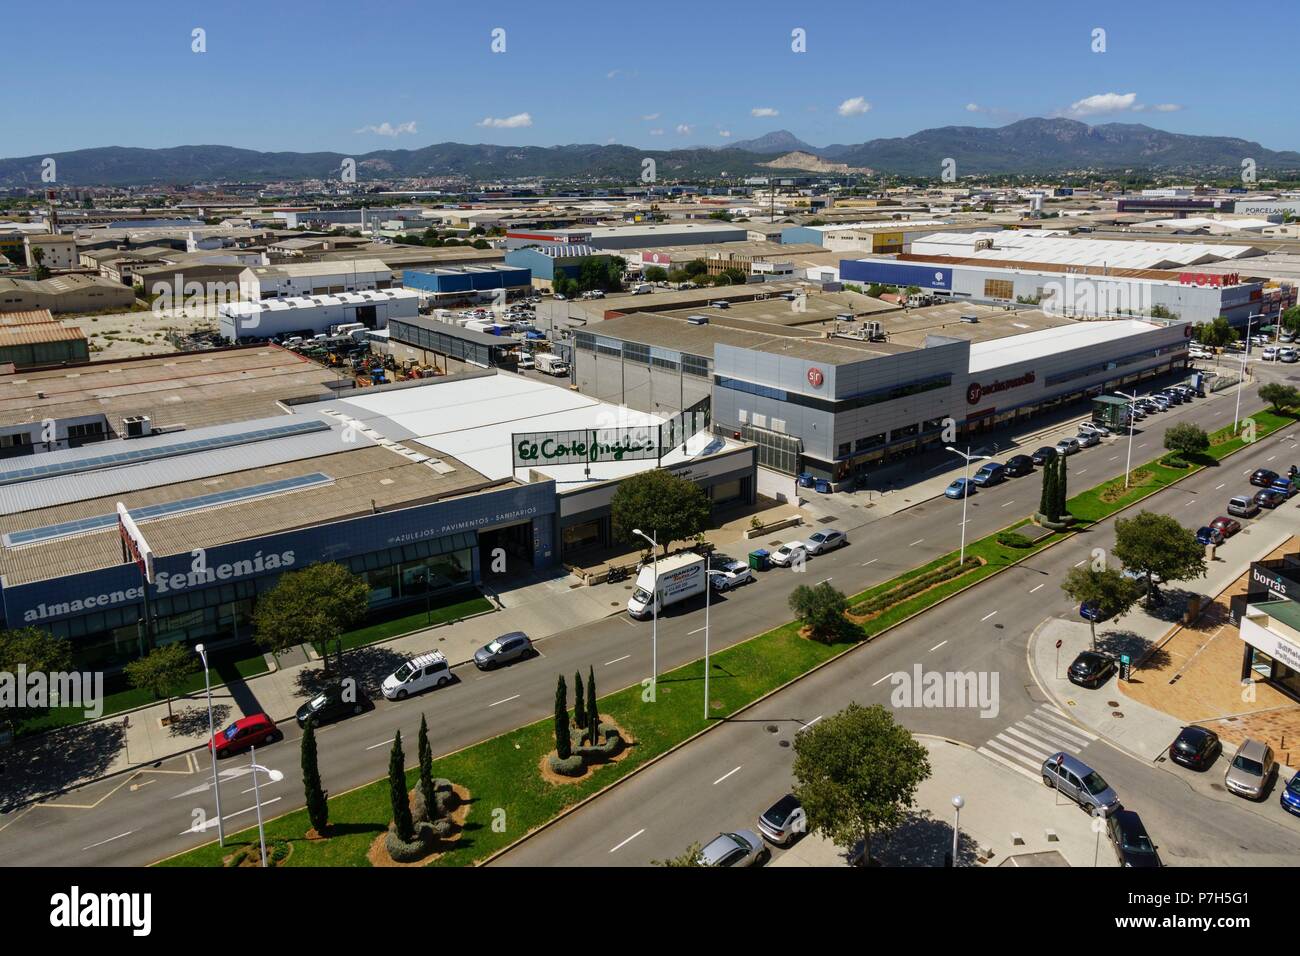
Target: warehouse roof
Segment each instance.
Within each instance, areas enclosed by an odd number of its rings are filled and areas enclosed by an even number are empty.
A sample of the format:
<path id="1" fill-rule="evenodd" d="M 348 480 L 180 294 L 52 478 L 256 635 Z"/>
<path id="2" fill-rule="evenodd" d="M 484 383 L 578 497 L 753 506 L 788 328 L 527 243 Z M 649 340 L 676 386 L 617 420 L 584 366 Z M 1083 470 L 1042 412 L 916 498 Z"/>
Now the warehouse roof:
<path id="1" fill-rule="evenodd" d="M 413 290 L 398 288 L 289 297 L 250 301 L 243 300 L 222 304 L 219 311 L 227 315 L 278 312 L 347 305 L 362 305 L 403 300 L 419 300 L 419 293 Z"/>
<path id="2" fill-rule="evenodd" d="M 969 371 L 973 373 L 1070 351 L 1094 347 L 1137 334 L 1156 330 L 1162 327 L 1153 323 L 1136 320 L 1119 320 L 1078 322 L 1028 333 L 972 344 Z"/>
<path id="3" fill-rule="evenodd" d="M 389 267 L 378 258 L 361 259 L 340 261 L 304 262 L 283 263 L 272 266 L 252 266 L 248 268 L 259 278 L 279 275 L 307 277 L 314 276 L 330 276 L 353 272 L 389 273 Z"/>
<path id="4" fill-rule="evenodd" d="M 1198 243 L 1173 243 L 1127 240 L 1079 238 L 1062 234 L 1054 230 L 1008 230 L 993 232 L 940 232 L 917 238 L 911 246 L 914 254 L 943 254 L 972 259 L 1103 266 L 1114 268 L 1153 269 L 1175 269 L 1198 264 L 1261 255 L 1263 251 L 1250 246 Z M 976 243 L 990 241 L 991 248 L 976 249 Z"/>

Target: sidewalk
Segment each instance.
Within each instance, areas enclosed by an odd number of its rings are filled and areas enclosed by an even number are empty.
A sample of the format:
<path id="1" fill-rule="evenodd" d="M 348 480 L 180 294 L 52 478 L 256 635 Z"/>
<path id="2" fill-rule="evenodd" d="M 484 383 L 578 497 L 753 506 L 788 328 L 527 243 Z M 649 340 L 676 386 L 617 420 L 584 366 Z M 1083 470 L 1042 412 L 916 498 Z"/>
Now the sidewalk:
<path id="1" fill-rule="evenodd" d="M 525 631 L 535 642 L 620 612 L 626 605 L 626 592 L 621 584 L 574 588 L 572 576 L 562 573 L 498 595 L 499 610 L 450 624 L 425 629 L 394 639 L 345 651 L 345 667 L 364 685 L 376 685 L 406 657 L 435 650 L 442 651 L 453 666 L 471 662 L 474 651 L 498 635 L 514 630 Z M 173 757 L 204 745 L 209 737 L 206 697 L 200 694 L 171 701 L 175 721 L 165 728 L 160 721 L 169 713 L 166 702 L 84 723 L 19 742 L 6 758 L 13 765 L 41 766 L 44 759 L 72 749 L 95 748 L 95 766 L 80 779 L 62 781 L 53 792 L 62 791 Z M 219 726 L 248 713 L 262 711 L 278 722 L 293 721 L 298 707 L 313 695 L 322 684 L 322 669 L 318 660 L 285 666 L 253 678 L 213 688 L 213 721 Z M 285 656 L 302 662 L 300 652 Z"/>
<path id="2" fill-rule="evenodd" d="M 918 787 L 916 806 L 898 831 L 873 841 L 873 856 L 887 866 L 940 867 L 952 848 L 953 796 L 960 793 L 965 803 L 960 813 L 959 866 L 1093 866 L 1118 865 L 1105 835 L 1094 832 L 1091 818 L 1052 790 L 983 756 L 968 746 L 933 737 L 917 735 L 929 754 L 933 774 Z M 818 834 L 810 834 L 774 856 L 771 867 L 848 865 L 845 853 Z"/>

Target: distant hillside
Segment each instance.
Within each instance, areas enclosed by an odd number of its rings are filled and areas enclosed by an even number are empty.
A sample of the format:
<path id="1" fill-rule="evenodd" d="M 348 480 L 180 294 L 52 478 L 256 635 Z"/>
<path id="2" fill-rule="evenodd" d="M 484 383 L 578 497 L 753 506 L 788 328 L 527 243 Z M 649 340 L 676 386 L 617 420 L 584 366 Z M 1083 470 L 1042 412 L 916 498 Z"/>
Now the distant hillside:
<path id="1" fill-rule="evenodd" d="M 873 170 L 863 167 L 851 167 L 846 164 L 832 162 L 806 151 L 793 151 L 761 164 L 776 169 L 803 170 L 809 172 L 833 175 L 843 175 L 852 174 L 871 175 Z"/>
<path id="2" fill-rule="evenodd" d="M 659 180 L 747 176 L 776 167 L 831 173 L 831 169 L 813 168 L 811 157 L 856 169 L 908 175 L 938 176 L 944 159 L 955 159 L 958 175 L 1123 169 L 1220 172 L 1240 170 L 1243 158 L 1253 159 L 1262 172 L 1300 171 L 1300 153 L 1272 151 L 1257 143 L 1236 138 L 1169 133 L 1139 124 L 1112 123 L 1092 126 L 1073 120 L 1036 118 L 995 128 L 947 127 L 923 130 L 907 137 L 872 140 L 861 144 L 811 147 L 784 130 L 719 149 L 646 150 L 620 145 L 574 144 L 550 147 L 441 143 L 413 150 L 393 149 L 354 155 L 360 179 L 461 175 L 478 181 L 532 177 L 618 179 L 639 182 L 644 158 L 655 158 Z M 261 152 L 211 144 L 155 149 L 104 147 L 54 154 L 60 183 L 76 185 L 130 185 L 223 181 L 298 180 L 336 178 L 346 153 Z M 43 155 L 0 160 L 0 186 L 39 186 Z"/>

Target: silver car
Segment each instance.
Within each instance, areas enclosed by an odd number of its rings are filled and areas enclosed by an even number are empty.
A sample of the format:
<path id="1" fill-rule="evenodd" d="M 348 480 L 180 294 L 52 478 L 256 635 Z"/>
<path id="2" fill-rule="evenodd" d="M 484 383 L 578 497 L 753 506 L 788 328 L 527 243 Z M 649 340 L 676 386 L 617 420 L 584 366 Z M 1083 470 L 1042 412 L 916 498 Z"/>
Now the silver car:
<path id="1" fill-rule="evenodd" d="M 1100 435 L 1092 431 L 1083 431 L 1081 430 L 1077 437 L 1077 441 L 1080 446 L 1084 448 L 1091 447 L 1100 444 L 1101 439 Z"/>
<path id="2" fill-rule="evenodd" d="M 1057 752 L 1043 762 L 1041 769 L 1043 783 L 1069 797 L 1087 811 L 1105 816 L 1119 808 L 1120 802 L 1116 793 L 1097 772 L 1078 759 L 1063 752 Z"/>
<path id="3" fill-rule="evenodd" d="M 770 852 L 759 836 L 750 830 L 740 830 L 735 832 L 721 833 L 702 848 L 698 861 L 701 866 L 713 867 L 754 866 L 766 858 Z"/>
<path id="4" fill-rule="evenodd" d="M 1236 794 L 1255 801 L 1263 798 L 1276 767 L 1272 749 L 1267 744 L 1248 738 L 1239 746 L 1226 771 L 1224 782 L 1227 789 Z"/>
<path id="5" fill-rule="evenodd" d="M 532 643 L 524 632 L 510 632 L 495 639 L 476 651 L 474 655 L 474 664 L 481 670 L 489 669 L 527 657 L 532 654 Z"/>
<path id="6" fill-rule="evenodd" d="M 847 537 L 844 532 L 834 529 L 823 529 L 808 536 L 805 542 L 809 553 L 814 555 L 821 554 L 848 544 Z"/>

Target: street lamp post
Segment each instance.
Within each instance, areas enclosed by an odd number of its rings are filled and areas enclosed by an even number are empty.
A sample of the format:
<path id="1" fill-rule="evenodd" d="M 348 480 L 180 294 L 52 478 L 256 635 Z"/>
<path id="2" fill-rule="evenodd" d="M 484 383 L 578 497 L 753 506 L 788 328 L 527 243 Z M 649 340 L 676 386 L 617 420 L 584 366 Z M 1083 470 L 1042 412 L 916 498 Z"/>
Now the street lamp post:
<path id="1" fill-rule="evenodd" d="M 951 446 L 946 446 L 946 450 L 963 457 L 965 461 L 965 476 L 962 495 L 963 505 L 961 529 L 961 543 L 959 555 L 959 569 L 964 566 L 964 549 L 966 530 L 967 500 L 969 496 L 970 481 L 969 476 L 969 469 L 971 461 L 987 459 L 991 456 L 983 455 L 971 455 L 968 447 L 965 453 Z"/>
<path id="2" fill-rule="evenodd" d="M 1241 394 L 1244 387 L 1247 360 L 1250 348 L 1250 329 L 1252 320 L 1256 318 L 1263 318 L 1262 314 L 1250 314 L 1248 318 L 1245 333 L 1244 347 L 1242 355 L 1240 375 L 1236 399 L 1236 408 L 1234 414 L 1234 435 L 1240 430 L 1240 410 Z"/>
<path id="3" fill-rule="evenodd" d="M 271 771 L 256 762 L 255 754 L 256 746 L 250 746 L 250 766 L 253 776 L 256 812 L 259 832 L 261 863 L 262 868 L 267 867 L 267 859 L 265 835 L 260 799 L 260 790 L 258 780 L 258 772 L 266 772 L 270 777 Z"/>
<path id="4" fill-rule="evenodd" d="M 960 819 L 960 812 L 964 805 L 964 798 L 959 794 L 953 797 L 951 801 L 955 811 L 952 855 L 953 865 L 954 869 L 958 864 L 959 831 Z"/>
<path id="5" fill-rule="evenodd" d="M 1126 462 L 1125 489 L 1129 487 L 1131 471 L 1131 463 L 1132 443 L 1135 421 L 1136 417 L 1135 413 L 1136 395 L 1131 395 L 1116 390 L 1116 394 L 1128 400 L 1132 403 L 1129 408 L 1129 438 Z"/>
<path id="6" fill-rule="evenodd" d="M 725 575 L 723 571 L 713 570 L 706 570 L 706 615 L 704 631 L 705 638 L 704 673 L 704 715 L 707 722 L 709 715 L 710 640 L 710 618 L 709 614 L 712 588 L 710 577 L 717 575 Z"/>
<path id="7" fill-rule="evenodd" d="M 634 529 L 633 534 L 643 538 L 651 544 L 654 579 L 651 596 L 652 604 L 652 689 L 657 697 L 657 613 L 659 601 L 659 585 L 657 571 L 657 555 L 658 545 L 656 539 L 638 529 Z"/>
<path id="8" fill-rule="evenodd" d="M 201 658 L 204 670 L 209 726 L 209 742 L 216 807 L 217 826 L 220 846 L 224 846 L 224 830 L 221 807 L 219 781 L 217 770 L 217 760 L 214 742 L 215 734 L 208 660 L 204 645 L 200 643 L 194 648 Z"/>

